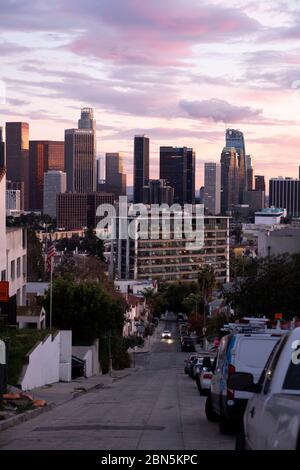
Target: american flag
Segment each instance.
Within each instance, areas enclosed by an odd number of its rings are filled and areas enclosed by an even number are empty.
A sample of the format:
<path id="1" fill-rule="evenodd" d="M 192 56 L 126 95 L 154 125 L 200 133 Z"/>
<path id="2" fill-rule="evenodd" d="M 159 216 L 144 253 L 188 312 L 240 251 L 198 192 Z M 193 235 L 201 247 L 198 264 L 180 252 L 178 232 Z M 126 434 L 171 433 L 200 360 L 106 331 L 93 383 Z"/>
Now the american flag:
<path id="1" fill-rule="evenodd" d="M 48 239 L 47 250 L 47 258 L 46 262 L 47 266 L 47 271 L 50 272 L 51 272 L 51 269 L 52 259 L 56 254 L 56 250 L 53 243 L 51 237 L 49 241 Z"/>

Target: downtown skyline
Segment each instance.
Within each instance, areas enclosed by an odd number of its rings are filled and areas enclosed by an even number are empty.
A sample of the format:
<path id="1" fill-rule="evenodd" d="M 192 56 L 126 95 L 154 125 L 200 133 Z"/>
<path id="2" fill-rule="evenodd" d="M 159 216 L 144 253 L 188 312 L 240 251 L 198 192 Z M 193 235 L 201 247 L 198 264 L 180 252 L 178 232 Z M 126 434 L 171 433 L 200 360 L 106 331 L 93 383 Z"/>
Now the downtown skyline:
<path id="1" fill-rule="evenodd" d="M 125 0 L 112 2 L 87 0 L 86 2 L 58 0 L 47 7 L 40 2 L 6 1 L 1 8 L 0 24 L 2 33 L 0 41 L 1 66 L 0 79 L 5 95 L 0 96 L 1 127 L 8 121 L 24 121 L 30 123 L 30 140 L 63 140 L 64 130 L 73 126 L 79 108 L 89 106 L 94 107 L 97 124 L 97 155 L 103 155 L 107 152 L 120 152 L 124 153 L 128 184 L 132 186 L 133 164 L 133 139 L 135 134 L 147 134 L 150 139 L 150 178 L 159 178 L 159 147 L 170 145 L 193 147 L 196 153 L 196 188 L 203 184 L 204 162 L 211 161 L 219 162 L 224 143 L 225 127 L 240 129 L 245 135 L 247 152 L 253 155 L 255 174 L 265 174 L 267 178 L 279 176 L 298 176 L 298 148 L 300 144 L 299 125 L 300 90 L 293 89 L 300 79 L 299 41 L 300 32 L 300 10 L 295 1 L 278 1 L 275 6 L 268 0 L 261 5 L 253 1 L 233 0 L 225 4 L 218 1 L 203 2 L 174 0 L 161 3 L 153 1 L 149 9 L 146 2 Z"/>

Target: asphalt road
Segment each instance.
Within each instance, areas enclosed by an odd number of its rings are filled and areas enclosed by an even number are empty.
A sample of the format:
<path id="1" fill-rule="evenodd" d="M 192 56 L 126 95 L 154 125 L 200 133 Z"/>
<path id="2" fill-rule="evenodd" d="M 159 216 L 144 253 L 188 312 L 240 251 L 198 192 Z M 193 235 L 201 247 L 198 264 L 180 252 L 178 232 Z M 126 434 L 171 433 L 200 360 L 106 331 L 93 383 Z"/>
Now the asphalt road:
<path id="1" fill-rule="evenodd" d="M 136 364 L 141 366 L 139 371 L 98 390 L 94 390 L 27 422 L 0 433 L 0 449 L 23 450 L 57 449 L 62 450 L 86 449 L 107 450 L 176 450 L 234 449 L 234 437 L 221 435 L 216 424 L 210 423 L 206 420 L 204 411 L 205 397 L 200 396 L 195 384 L 183 371 L 183 362 L 186 354 L 179 351 L 175 321 L 160 322 L 155 338 L 151 338 L 152 345 L 151 352 L 136 354 Z M 160 340 L 160 333 L 163 328 L 171 329 L 175 340 Z"/>

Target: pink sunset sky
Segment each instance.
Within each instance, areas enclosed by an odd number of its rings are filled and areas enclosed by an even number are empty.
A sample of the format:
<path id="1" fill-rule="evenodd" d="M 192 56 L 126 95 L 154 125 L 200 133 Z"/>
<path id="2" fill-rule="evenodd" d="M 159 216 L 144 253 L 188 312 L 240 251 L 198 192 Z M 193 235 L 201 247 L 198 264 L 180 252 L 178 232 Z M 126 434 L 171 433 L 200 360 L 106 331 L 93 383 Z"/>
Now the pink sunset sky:
<path id="1" fill-rule="evenodd" d="M 103 155 L 107 152 L 119 151 L 125 154 L 128 184 L 132 184 L 133 135 L 144 133 L 150 137 L 151 156 L 150 177 L 159 177 L 158 158 L 160 145 L 191 146 L 197 151 L 197 188 L 203 184 L 203 162 L 218 161 L 223 146 L 226 125 L 244 131 L 247 152 L 254 157 L 255 173 L 271 177 L 279 175 L 297 177 L 300 160 L 300 8 L 298 0 L 255 1 L 249 0 L 53 0 L 49 3 L 35 0 L 7 0 L 1 3 L 0 24 L 0 127 L 7 121 L 29 121 L 31 139 L 64 139 L 64 128 L 75 127 L 82 106 L 94 107 L 97 121 L 98 155 Z"/>

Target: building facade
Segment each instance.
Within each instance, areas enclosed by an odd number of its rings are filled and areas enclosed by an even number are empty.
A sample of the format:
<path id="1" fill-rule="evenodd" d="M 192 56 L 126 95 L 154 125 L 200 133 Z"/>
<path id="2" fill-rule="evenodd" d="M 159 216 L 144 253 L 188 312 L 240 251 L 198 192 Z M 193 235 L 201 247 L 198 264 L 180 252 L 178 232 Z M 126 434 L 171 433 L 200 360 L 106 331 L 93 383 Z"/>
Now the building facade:
<path id="1" fill-rule="evenodd" d="M 279 207 L 283 209 L 286 209 L 288 217 L 300 217 L 300 179 L 286 178 L 273 178 L 269 180 L 269 206 Z"/>
<path id="2" fill-rule="evenodd" d="M 6 163 L 5 148 L 4 135 L 4 131 L 2 127 L 0 127 L 0 168 L 6 168 Z"/>
<path id="3" fill-rule="evenodd" d="M 168 185 L 174 188 L 174 203 L 183 204 L 195 204 L 195 161 L 196 157 L 193 149 L 185 147 L 160 147 L 160 179 L 164 179 Z"/>
<path id="4" fill-rule="evenodd" d="M 150 237 L 150 227 L 147 239 L 135 238 L 119 239 L 112 242 L 112 249 L 111 262 L 114 266 L 114 273 L 118 279 L 133 279 L 142 281 L 151 279 L 166 282 L 180 281 L 185 282 L 197 281 L 199 271 L 205 266 L 213 266 L 217 281 L 221 284 L 229 281 L 229 217 L 204 217 L 204 245 L 198 248 L 194 240 L 190 246 L 191 239 L 187 236 L 181 239 L 175 238 L 171 223 L 171 230 L 169 236 L 165 237 L 162 232 L 162 227 L 160 223 L 159 236 L 158 240 Z M 129 219 L 130 224 L 134 219 Z"/>
<path id="5" fill-rule="evenodd" d="M 127 180 L 127 176 L 124 170 L 124 157 L 119 153 L 106 153 L 105 159 L 106 163 L 105 165 L 106 185 L 106 192 L 114 193 L 116 198 L 120 196 L 126 196 Z"/>
<path id="6" fill-rule="evenodd" d="M 258 191 L 264 191 L 265 193 L 266 189 L 265 178 L 263 175 L 255 175 L 255 190 Z"/>
<path id="7" fill-rule="evenodd" d="M 56 218 L 56 198 L 57 194 L 66 192 L 66 172 L 52 170 L 45 173 L 44 172 L 43 195 L 43 213 L 48 215 L 53 218 Z"/>
<path id="8" fill-rule="evenodd" d="M 166 185 L 166 181 L 161 179 L 157 180 L 149 180 L 148 185 L 143 187 L 143 204 L 166 204 L 170 206 L 174 203 L 174 188 Z"/>
<path id="9" fill-rule="evenodd" d="M 147 185 L 149 180 L 149 148 L 150 142 L 148 137 L 144 135 L 138 135 L 134 137 L 134 180 L 133 182 L 134 186 L 133 191 L 133 195 L 134 203 L 143 203 L 143 187 Z"/>
<path id="10" fill-rule="evenodd" d="M 74 230 L 84 228 L 95 228 L 100 219 L 96 214 L 98 206 L 102 204 L 114 204 L 114 195 L 110 193 L 99 193 L 96 192 L 92 193 L 64 193 L 57 194 L 56 206 L 57 222 L 57 227 L 66 230 Z"/>
<path id="11" fill-rule="evenodd" d="M 209 162 L 205 163 L 204 174 L 204 206 L 205 212 L 209 215 L 215 215 L 220 214 L 221 208 L 221 167 L 219 163 Z"/>
<path id="12" fill-rule="evenodd" d="M 236 129 L 226 129 L 226 147 L 232 147 L 236 149 L 239 184 L 239 194 L 238 199 L 239 197 L 238 203 L 241 204 L 243 203 L 243 195 L 247 188 L 247 173 L 246 152 L 244 134 L 240 131 Z"/>
<path id="13" fill-rule="evenodd" d="M 15 182 L 19 182 L 23 183 L 23 189 L 24 193 L 21 198 L 24 205 L 23 209 L 28 210 L 29 206 L 29 124 L 22 122 L 6 122 L 6 157 L 7 179 Z"/>
<path id="14" fill-rule="evenodd" d="M 44 173 L 53 170 L 64 171 L 64 141 L 29 141 L 29 180 L 30 184 L 29 197 L 29 205 L 31 210 L 43 211 L 43 207 Z"/>

